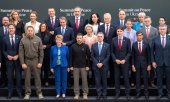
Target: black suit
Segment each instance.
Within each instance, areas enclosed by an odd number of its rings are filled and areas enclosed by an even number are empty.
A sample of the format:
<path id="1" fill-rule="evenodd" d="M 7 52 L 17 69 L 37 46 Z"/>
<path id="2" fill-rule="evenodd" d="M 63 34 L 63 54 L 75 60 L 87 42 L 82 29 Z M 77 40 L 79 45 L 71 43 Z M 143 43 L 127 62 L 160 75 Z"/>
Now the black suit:
<path id="1" fill-rule="evenodd" d="M 0 84 L 4 87 L 4 86 L 7 82 L 6 68 L 5 62 L 5 58 L 3 54 L 2 48 L 1 46 L 0 48 L 2 57 L 2 59 L 1 63 L 2 61 L 1 66 L 1 80 Z M 3 44 L 3 39 L 5 35 L 4 29 L 3 25 L 1 28 L 0 26 L 0 44 L 2 47 Z"/>
<path id="2" fill-rule="evenodd" d="M 15 33 L 18 35 L 22 37 L 22 34 L 25 32 L 24 27 L 25 25 L 23 21 L 21 21 L 23 20 L 19 21 L 15 27 L 16 27 L 16 29 Z"/>
<path id="3" fill-rule="evenodd" d="M 82 33 L 84 36 L 86 34 L 84 30 L 85 29 L 85 25 L 88 24 L 88 19 L 85 19 L 85 18 L 81 16 L 79 22 L 80 20 L 79 24 L 78 29 L 76 29 L 76 25 L 75 20 L 76 22 L 75 17 L 74 15 L 73 17 L 71 17 L 68 21 L 68 26 L 72 28 L 73 28 L 75 36 L 75 38 L 78 33 Z"/>
<path id="4" fill-rule="evenodd" d="M 15 36 L 14 45 L 12 46 L 9 35 L 8 35 L 4 37 L 3 40 L 3 55 L 5 56 L 6 62 L 7 71 L 8 85 L 8 89 L 9 93 L 12 93 L 13 92 L 13 88 L 14 82 L 13 84 L 14 74 L 14 69 L 15 71 L 16 84 L 17 92 L 20 93 L 21 93 L 21 69 L 19 61 L 19 59 L 15 60 L 8 60 L 7 56 L 9 55 L 10 56 L 14 56 L 18 55 L 19 45 L 21 38 L 20 36 L 16 35 Z"/>
<path id="5" fill-rule="evenodd" d="M 44 56 L 42 68 L 43 70 L 41 71 L 44 71 L 44 77 L 43 75 L 44 81 L 44 82 L 48 82 L 48 80 L 50 69 L 50 50 L 52 43 L 52 35 L 47 32 L 40 32 L 36 34 L 39 38 L 40 36 L 41 41 L 42 39 L 42 44 L 47 46 L 46 47 L 44 50 Z M 42 78 L 42 73 L 41 76 Z"/>
<path id="6" fill-rule="evenodd" d="M 164 48 L 162 45 L 161 41 L 161 37 L 160 35 L 156 37 L 152 40 L 151 53 L 151 59 L 152 63 L 155 62 L 156 62 L 157 66 L 156 70 L 157 74 L 157 83 L 158 91 L 159 95 L 163 95 L 163 91 L 162 93 L 163 88 L 162 81 L 163 77 L 163 73 L 165 70 L 166 82 L 168 94 L 170 97 L 170 36 L 168 35 L 166 35 L 166 44 Z"/>
<path id="7" fill-rule="evenodd" d="M 106 35 L 106 31 L 105 24 L 104 24 L 100 26 L 99 27 L 98 33 L 99 32 L 103 32 L 104 36 L 104 42 L 109 43 L 107 44 L 111 44 L 112 39 L 117 36 L 115 32 L 115 28 L 111 23 L 110 26 L 109 33 L 107 37 Z"/>
<path id="8" fill-rule="evenodd" d="M 149 44 L 145 42 L 142 42 L 141 47 L 142 45 L 142 52 L 139 51 L 139 49 L 138 42 L 135 42 L 132 46 L 132 65 L 134 65 L 136 69 L 136 91 L 139 95 L 140 91 L 141 74 L 142 74 L 144 81 L 144 85 L 145 95 L 148 95 L 148 74 L 147 67 L 151 64 L 151 60 L 150 57 L 151 57 Z"/>
<path id="9" fill-rule="evenodd" d="M 103 43 L 102 47 L 101 54 L 99 54 L 99 50 L 98 43 L 96 43 L 92 45 L 91 52 L 91 56 L 93 63 L 93 67 L 92 67 L 94 71 L 96 84 L 96 88 L 98 96 L 102 96 L 100 95 L 106 96 L 107 94 L 107 77 L 108 67 L 108 63 L 110 55 L 110 45 L 106 43 Z M 97 66 L 98 63 L 102 63 L 103 65 L 103 67 L 99 69 Z"/>
<path id="10" fill-rule="evenodd" d="M 54 28 L 52 28 L 52 24 L 51 19 L 49 16 L 44 22 L 48 25 L 48 30 L 50 31 L 54 31 L 54 29 L 60 26 L 59 19 L 59 17 L 55 17 Z"/>
<path id="11" fill-rule="evenodd" d="M 63 36 L 63 42 L 66 43 L 67 46 L 71 46 L 74 42 L 75 40 L 74 33 L 73 29 L 67 26 L 65 30 L 65 32 Z M 62 34 L 61 31 L 62 33 L 61 28 L 61 26 L 57 28 L 54 30 L 54 36 L 55 36 L 58 34 Z M 55 41 L 55 39 L 52 40 Z M 56 37 L 54 37 L 54 38 L 55 38 Z"/>
<path id="12" fill-rule="evenodd" d="M 122 73 L 124 78 L 124 82 L 126 89 L 126 94 L 129 95 L 130 88 L 129 83 L 129 61 L 131 53 L 131 46 L 130 39 L 129 39 L 125 37 L 123 37 L 122 41 L 122 45 L 121 49 L 119 49 L 118 44 L 118 37 L 114 37 L 116 38 L 113 38 L 111 46 L 111 54 L 113 62 L 112 60 L 113 63 L 114 61 L 114 67 L 115 71 L 114 69 L 115 74 L 114 72 L 115 78 L 115 83 L 116 93 L 119 94 L 120 94 L 120 70 Z M 119 60 L 124 60 L 126 61 L 125 64 L 118 64 L 115 62 L 117 58 Z"/>

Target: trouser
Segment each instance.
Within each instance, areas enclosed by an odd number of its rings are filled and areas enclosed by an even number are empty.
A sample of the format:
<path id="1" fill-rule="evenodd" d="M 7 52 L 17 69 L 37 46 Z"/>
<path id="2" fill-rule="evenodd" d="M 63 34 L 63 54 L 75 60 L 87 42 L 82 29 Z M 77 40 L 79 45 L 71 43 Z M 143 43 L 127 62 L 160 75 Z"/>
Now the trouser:
<path id="1" fill-rule="evenodd" d="M 64 68 L 60 66 L 56 66 L 54 69 L 54 76 L 55 78 L 56 92 L 59 96 L 61 94 L 59 93 L 65 94 L 66 93 L 67 83 L 67 68 Z"/>
<path id="2" fill-rule="evenodd" d="M 14 84 L 14 80 L 13 82 L 14 77 L 14 73 L 15 71 L 16 85 L 16 89 L 18 93 L 21 93 L 22 89 L 21 80 L 21 68 L 18 60 L 16 61 L 11 60 L 10 62 L 10 60 L 6 60 L 7 73 L 8 83 L 8 89 L 9 93 L 12 93 L 13 92 Z"/>
<path id="3" fill-rule="evenodd" d="M 82 81 L 82 85 L 83 95 L 88 95 L 88 87 L 87 76 L 87 72 L 85 68 L 74 68 L 73 74 L 74 78 L 74 91 L 75 95 L 79 95 L 80 94 L 79 89 L 79 78 L 81 74 Z"/>
<path id="4" fill-rule="evenodd" d="M 23 70 L 25 71 L 25 94 L 31 95 L 31 75 L 33 75 L 35 83 L 36 93 L 37 95 L 42 93 L 41 90 L 41 82 L 40 78 L 41 70 L 42 69 L 38 68 L 37 69 L 38 59 L 34 59 L 30 60 L 26 59 L 25 62 L 27 66 L 27 69 Z"/>

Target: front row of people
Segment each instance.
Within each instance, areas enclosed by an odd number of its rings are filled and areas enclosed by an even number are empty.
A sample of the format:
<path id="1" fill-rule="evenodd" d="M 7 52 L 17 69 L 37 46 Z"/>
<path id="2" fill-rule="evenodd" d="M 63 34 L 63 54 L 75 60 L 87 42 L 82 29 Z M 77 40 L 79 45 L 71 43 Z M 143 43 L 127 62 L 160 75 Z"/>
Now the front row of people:
<path id="1" fill-rule="evenodd" d="M 131 47 L 131 43 L 129 39 L 123 36 L 125 30 L 121 27 L 117 27 L 117 37 L 113 38 L 110 45 L 104 42 L 104 35 L 101 31 L 97 35 L 97 42 L 93 44 L 90 51 L 89 47 L 83 41 L 83 35 L 77 33 L 76 40 L 77 42 L 68 48 L 67 46 L 63 44 L 63 36 L 59 34 L 55 36 L 56 45 L 52 46 L 50 52 L 50 65 L 51 71 L 54 75 L 55 79 L 56 91 L 56 98 L 59 98 L 61 94 L 64 99 L 66 97 L 67 81 L 67 73 L 71 71 L 73 72 L 74 84 L 74 92 L 75 96 L 74 99 L 80 99 L 79 82 L 79 78 L 82 77 L 83 99 L 88 99 L 88 84 L 87 77 L 88 71 L 90 67 L 90 57 L 93 63 L 92 68 L 94 71 L 96 86 L 97 95 L 97 99 L 107 99 L 107 75 L 109 68 L 108 64 L 111 55 L 111 59 L 114 66 L 115 89 L 116 93 L 115 98 L 118 99 L 120 95 L 120 73 L 121 71 L 124 78 L 125 90 L 126 97 L 129 101 L 130 97 L 129 72 L 129 65 L 132 71 L 136 73 L 136 98 L 139 98 L 141 94 L 140 92 L 141 90 L 141 76 L 144 80 L 144 94 L 146 99 L 149 99 L 148 84 L 148 73 L 151 69 L 151 65 L 156 70 L 157 74 L 158 98 L 162 98 L 163 94 L 162 79 L 165 70 L 166 81 L 167 87 L 167 95 L 170 100 L 170 74 L 170 62 L 170 36 L 166 34 L 167 26 L 163 25 L 159 26 L 159 31 L 160 35 L 156 36 L 152 41 L 151 47 L 143 39 L 143 33 L 139 31 L 136 33 L 137 37 L 137 41 Z M 25 95 L 24 99 L 30 99 L 31 91 L 31 86 L 30 81 L 32 74 L 35 79 L 35 83 L 36 93 L 39 99 L 44 99 L 41 89 L 41 81 L 40 76 L 43 59 L 44 55 L 43 51 L 43 47 L 41 39 L 35 35 L 34 27 L 28 26 L 26 30 L 26 35 L 22 39 L 15 34 L 15 27 L 12 23 L 9 26 L 9 35 L 3 38 L 4 43 L 2 52 L 5 56 L 7 61 L 8 83 L 8 89 L 9 91 L 8 98 L 12 98 L 13 88 L 13 70 L 15 70 L 15 74 L 17 79 L 17 91 L 20 98 L 22 97 L 21 90 L 21 69 L 18 67 L 20 63 L 25 73 Z M 132 62 L 132 64 L 129 63 Z"/>

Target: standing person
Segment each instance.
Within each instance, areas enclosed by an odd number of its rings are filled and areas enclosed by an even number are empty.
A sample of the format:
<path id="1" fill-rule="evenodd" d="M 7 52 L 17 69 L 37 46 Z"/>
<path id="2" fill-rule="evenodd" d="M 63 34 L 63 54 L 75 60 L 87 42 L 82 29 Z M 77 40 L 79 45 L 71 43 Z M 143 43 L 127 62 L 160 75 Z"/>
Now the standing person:
<path id="1" fill-rule="evenodd" d="M 141 86 L 140 88 L 141 84 L 140 84 L 141 82 L 141 76 L 143 76 L 144 84 L 144 94 L 146 99 L 149 99 L 148 86 L 148 73 L 151 69 L 151 61 L 150 57 L 151 57 L 150 53 L 150 49 L 149 44 L 144 41 L 143 40 L 143 35 L 139 30 L 136 34 L 137 36 L 137 40 L 134 44 L 133 42 L 132 51 L 132 71 L 136 73 L 136 94 L 137 92 L 136 98 L 139 98 L 141 94 L 140 95 Z"/>
<path id="2" fill-rule="evenodd" d="M 69 27 L 73 28 L 75 34 L 75 38 L 78 33 L 82 33 L 84 36 L 85 33 L 84 28 L 87 23 L 88 25 L 88 20 L 86 19 L 82 16 L 81 17 L 82 8 L 78 6 L 74 8 L 74 16 L 69 19 L 68 22 Z"/>
<path id="3" fill-rule="evenodd" d="M 167 27 L 167 31 L 166 34 L 170 34 L 170 26 L 168 24 L 167 26 L 167 21 L 165 17 L 160 17 L 159 20 L 159 25 L 165 25 L 166 23 Z M 159 29 L 159 26 L 156 28 Z"/>
<path id="4" fill-rule="evenodd" d="M 13 81 L 14 77 L 14 71 L 15 73 L 16 83 L 16 87 L 19 98 L 22 98 L 22 94 L 21 93 L 22 89 L 21 82 L 21 69 L 18 57 L 19 44 L 21 39 L 21 37 L 15 33 L 15 25 L 13 24 L 9 24 L 8 28 L 9 32 L 9 35 L 5 36 L 3 39 L 3 55 L 5 56 L 7 72 L 8 84 L 8 97 L 6 98 L 11 99 L 13 93 L 14 83 Z"/>
<path id="5" fill-rule="evenodd" d="M 37 15 L 38 15 L 36 11 L 32 11 L 30 14 L 30 21 L 25 24 L 25 30 L 26 30 L 28 26 L 33 26 L 34 30 L 35 30 L 35 34 L 39 32 L 39 27 L 41 23 L 37 21 Z"/>
<path id="6" fill-rule="evenodd" d="M 97 35 L 99 27 L 100 26 L 104 24 L 102 23 L 100 17 L 98 13 L 92 13 L 89 20 L 89 24 L 91 24 L 93 28 L 93 31 L 94 35 Z"/>
<path id="7" fill-rule="evenodd" d="M 98 42 L 92 45 L 91 52 L 91 56 L 93 63 L 93 67 L 92 67 L 94 71 L 95 75 L 96 88 L 97 94 L 97 99 L 101 99 L 103 96 L 103 99 L 107 99 L 107 74 L 108 70 L 109 66 L 108 68 L 108 63 L 110 55 L 110 48 L 109 44 L 108 44 L 103 41 L 104 39 L 104 34 L 101 32 L 100 31 L 97 35 Z"/>
<path id="8" fill-rule="evenodd" d="M 114 69 L 115 81 L 116 94 L 115 98 L 118 99 L 120 94 L 120 75 L 121 75 L 120 73 L 121 71 L 124 78 L 125 89 L 126 97 L 129 101 L 130 97 L 130 93 L 129 76 L 129 63 L 131 52 L 131 46 L 130 39 L 127 38 L 123 36 L 124 31 L 123 27 L 117 27 L 117 34 L 118 36 L 114 38 L 113 38 L 111 46 L 111 54 L 114 65 Z"/>
<path id="9" fill-rule="evenodd" d="M 167 96 L 169 100 L 170 98 L 170 74 L 169 76 L 170 72 L 170 62 L 169 64 L 170 60 L 170 36 L 168 35 L 166 35 L 167 30 L 167 26 L 165 25 L 160 25 L 159 28 L 159 34 L 161 34 L 152 40 L 151 53 L 151 60 L 153 68 L 156 69 L 157 81 L 158 95 L 158 99 L 162 98 L 163 96 L 163 76 L 165 73 L 166 82 Z"/>
<path id="10" fill-rule="evenodd" d="M 39 99 L 43 99 L 44 98 L 42 94 L 41 87 L 41 82 L 40 78 L 41 70 L 43 59 L 44 54 L 43 51 L 43 47 L 41 39 L 37 36 L 35 35 L 35 31 L 33 26 L 28 26 L 26 29 L 26 36 L 24 36 L 21 40 L 19 47 L 19 56 L 20 62 L 25 73 L 25 95 L 24 99 L 27 100 L 31 99 L 30 98 L 31 92 L 31 76 L 32 74 L 35 79 L 35 83 L 36 93 L 37 94 Z"/>
<path id="11" fill-rule="evenodd" d="M 138 21 L 134 24 L 133 29 L 137 31 L 145 26 L 144 23 L 145 18 L 146 14 L 144 12 L 140 12 L 138 15 L 138 17 L 139 21 Z"/>
<path id="12" fill-rule="evenodd" d="M 7 85 L 7 79 L 6 68 L 7 70 L 5 63 L 6 63 L 5 60 L 5 56 L 3 55 L 3 51 L 1 51 L 2 59 L 2 61 L 1 65 L 2 63 L 1 68 L 2 66 L 1 71 L 1 76 L 0 83 L 0 87 L 3 88 Z M 3 26 L 1 27 L 0 28 L 0 41 L 1 45 L 3 45 L 3 38 L 6 36 L 8 36 L 8 32 L 9 18 L 8 17 L 4 17 L 3 16 L 2 21 Z M 0 50 L 2 50 L 2 48 L 1 46 Z"/>
<path id="13" fill-rule="evenodd" d="M 63 37 L 62 35 L 57 35 L 56 38 L 56 45 L 55 45 L 51 47 L 50 56 L 50 62 L 51 72 L 54 73 L 56 88 L 56 94 L 57 92 L 56 98 L 59 98 L 61 93 L 62 93 L 62 97 L 64 98 L 66 97 L 65 93 L 66 95 L 67 81 L 67 71 L 69 71 L 69 67 L 68 69 L 69 63 L 69 50 L 67 46 L 66 45 L 62 45 Z"/>
<path id="14" fill-rule="evenodd" d="M 119 16 L 119 20 L 115 22 L 115 28 L 117 28 L 119 26 L 123 27 L 125 30 L 126 26 L 125 22 L 126 23 L 125 17 L 126 19 L 126 12 L 124 10 L 120 10 L 118 16 Z"/>
<path id="15" fill-rule="evenodd" d="M 158 30 L 150 24 L 152 24 L 152 22 L 151 17 L 147 16 L 146 16 L 144 20 L 144 22 L 145 26 L 142 28 L 138 30 L 143 33 L 144 39 L 143 40 L 147 42 L 148 43 L 149 43 L 151 49 L 152 41 L 158 34 Z M 155 88 L 156 87 L 154 83 L 155 77 L 156 76 L 155 73 L 156 73 L 154 69 L 153 67 L 149 73 L 149 83 L 151 86 L 151 87 Z"/>
<path id="16" fill-rule="evenodd" d="M 71 46 L 70 53 L 70 70 L 73 71 L 74 83 L 74 92 L 75 96 L 74 99 L 79 99 L 80 92 L 79 87 L 79 78 L 80 76 L 78 75 L 81 75 L 82 81 L 83 97 L 83 99 L 88 99 L 88 86 L 87 75 L 89 68 L 90 52 L 88 45 L 84 44 L 83 41 L 83 35 L 81 34 L 77 34 L 76 39 L 77 42 Z"/>
<path id="17" fill-rule="evenodd" d="M 42 23 L 40 24 L 39 33 L 36 34 L 42 41 L 44 52 L 44 57 L 43 61 L 42 70 L 41 77 L 45 78 L 44 79 L 43 81 L 45 86 L 48 87 L 49 85 L 49 81 L 48 77 L 49 79 L 50 67 L 50 48 L 52 44 L 52 37 L 48 30 L 48 27 L 46 23 Z"/>
<path id="18" fill-rule="evenodd" d="M 18 12 L 15 10 L 13 10 L 10 15 L 10 23 L 14 24 L 16 28 L 16 34 L 17 34 L 22 37 L 23 37 L 24 31 L 25 33 L 24 26 L 25 26 L 24 23 L 20 18 L 19 12 Z"/>

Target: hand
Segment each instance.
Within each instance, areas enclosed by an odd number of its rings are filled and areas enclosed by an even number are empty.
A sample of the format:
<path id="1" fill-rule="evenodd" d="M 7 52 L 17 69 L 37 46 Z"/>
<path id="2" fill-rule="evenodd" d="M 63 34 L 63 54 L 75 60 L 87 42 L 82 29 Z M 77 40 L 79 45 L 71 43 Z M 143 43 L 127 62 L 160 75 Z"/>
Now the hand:
<path id="1" fill-rule="evenodd" d="M 117 60 L 115 60 L 117 64 L 121 64 L 121 61 L 116 59 Z"/>
<path id="2" fill-rule="evenodd" d="M 62 45 L 66 45 L 67 44 L 63 42 Z"/>
<path id="3" fill-rule="evenodd" d="M 132 65 L 132 71 L 135 72 L 136 72 L 136 69 L 134 65 Z"/>
<path id="4" fill-rule="evenodd" d="M 50 70 L 54 75 L 54 69 L 52 68 Z"/>
<path id="5" fill-rule="evenodd" d="M 125 64 L 126 61 L 125 60 L 121 60 L 120 63 L 121 64 Z"/>
<path id="6" fill-rule="evenodd" d="M 98 68 L 102 68 L 103 64 L 102 63 L 98 63 L 97 66 Z"/>
<path id="7" fill-rule="evenodd" d="M 67 72 L 70 72 L 70 68 L 67 68 Z"/>
<path id="8" fill-rule="evenodd" d="M 157 66 L 156 62 L 153 62 L 152 64 L 153 68 L 156 68 Z"/>
<path id="9" fill-rule="evenodd" d="M 55 31 L 50 31 L 50 35 L 51 33 L 53 36 L 54 32 Z"/>
<path id="10" fill-rule="evenodd" d="M 150 71 L 151 70 L 151 66 L 150 65 L 147 67 L 147 71 Z"/>
<path id="11" fill-rule="evenodd" d="M 42 66 L 41 62 L 40 64 L 39 62 L 37 65 L 37 68 L 41 68 Z"/>
<path id="12" fill-rule="evenodd" d="M 73 71 L 74 70 L 72 66 L 70 69 L 70 71 Z"/>
<path id="13" fill-rule="evenodd" d="M 45 45 L 43 45 L 43 49 L 46 49 L 47 46 Z"/>
<path id="14" fill-rule="evenodd" d="M 84 68 L 87 70 L 85 71 L 89 71 L 89 67 Z"/>
<path id="15" fill-rule="evenodd" d="M 22 64 L 22 68 L 23 70 L 27 69 L 27 65 L 26 64 Z"/>
<path id="16" fill-rule="evenodd" d="M 13 60 L 17 60 L 18 59 L 18 55 L 14 56 L 13 55 Z"/>
<path id="17" fill-rule="evenodd" d="M 9 55 L 7 56 L 8 60 L 12 60 L 13 58 L 13 57 Z"/>

